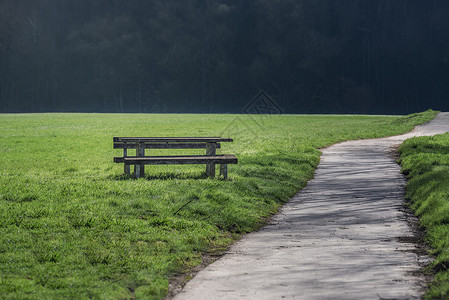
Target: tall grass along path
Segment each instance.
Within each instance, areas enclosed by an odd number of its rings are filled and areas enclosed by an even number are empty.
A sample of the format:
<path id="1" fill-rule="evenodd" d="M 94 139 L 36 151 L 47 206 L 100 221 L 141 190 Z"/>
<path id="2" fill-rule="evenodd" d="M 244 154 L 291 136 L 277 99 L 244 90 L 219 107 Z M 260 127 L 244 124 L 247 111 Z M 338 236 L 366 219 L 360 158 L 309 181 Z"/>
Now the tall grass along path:
<path id="1" fill-rule="evenodd" d="M 416 245 L 412 243 L 413 231 L 407 222 L 403 211 L 405 179 L 392 154 L 392 147 L 411 137 L 449 132 L 449 113 L 440 113 L 432 122 L 416 128 L 412 133 L 387 138 L 344 142 L 324 149 L 321 160 L 314 177 L 305 188 L 292 198 L 272 220 L 270 224 L 258 232 L 250 234 L 234 245 L 226 255 L 196 275 L 174 299 L 242 299 L 359 299 L 412 299 L 421 297 L 425 283 L 416 273 L 425 257 L 418 256 L 414 252 Z"/>
<path id="2" fill-rule="evenodd" d="M 402 172 L 407 176 L 406 196 L 407 204 L 419 218 L 419 224 L 423 229 L 425 241 L 432 255 L 435 259 L 425 270 L 435 276 L 424 297 L 428 299 L 449 299 L 449 293 L 449 180 L 449 133 L 443 135 L 415 137 L 404 142 L 398 150 L 400 155 L 399 162 L 402 168 Z"/>

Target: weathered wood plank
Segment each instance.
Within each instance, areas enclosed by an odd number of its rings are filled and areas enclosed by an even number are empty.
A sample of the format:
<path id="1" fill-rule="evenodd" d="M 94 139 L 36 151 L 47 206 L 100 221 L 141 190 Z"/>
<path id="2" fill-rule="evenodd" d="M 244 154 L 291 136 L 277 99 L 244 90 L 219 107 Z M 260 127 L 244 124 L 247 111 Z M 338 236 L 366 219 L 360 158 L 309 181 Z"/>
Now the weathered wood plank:
<path id="1" fill-rule="evenodd" d="M 162 156 L 140 157 L 115 157 L 113 162 L 119 163 L 123 163 L 131 165 L 141 164 L 146 165 L 153 165 L 176 164 L 207 164 L 211 163 L 218 164 L 237 164 L 239 159 L 234 155 L 229 154 L 227 155 L 221 155 L 209 156 L 203 155 L 195 156 L 197 155 L 189 156 Z"/>
<path id="2" fill-rule="evenodd" d="M 230 138 L 212 137 L 113 137 L 114 144 L 116 142 L 137 143 L 141 142 L 154 143 L 166 142 L 173 143 L 195 143 L 218 142 L 231 142 L 234 140 Z"/>
<path id="3" fill-rule="evenodd" d="M 145 143 L 145 149 L 205 149 L 206 147 L 206 143 L 174 143 L 176 144 L 168 143 Z M 136 144 L 134 143 L 130 143 L 114 142 L 114 146 L 113 144 L 114 149 L 136 149 Z M 216 143 L 216 148 L 221 148 L 220 143 Z"/>

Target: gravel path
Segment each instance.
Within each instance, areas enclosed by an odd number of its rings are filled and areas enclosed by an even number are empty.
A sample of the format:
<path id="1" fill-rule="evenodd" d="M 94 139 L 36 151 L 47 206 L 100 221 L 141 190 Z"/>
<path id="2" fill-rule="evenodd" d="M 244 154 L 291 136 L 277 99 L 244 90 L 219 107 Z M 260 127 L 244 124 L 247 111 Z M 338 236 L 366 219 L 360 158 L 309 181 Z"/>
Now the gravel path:
<path id="1" fill-rule="evenodd" d="M 435 120 L 423 126 L 417 127 L 412 133 L 383 139 L 344 142 L 325 149 L 314 177 L 305 188 L 292 198 L 272 220 L 270 224 L 258 232 L 247 235 L 233 246 L 227 254 L 197 274 L 174 299 L 395 299 L 418 299 L 422 295 L 425 281 L 415 274 L 427 258 L 416 254 L 416 246 L 413 242 L 413 233 L 403 209 L 405 179 L 392 156 L 393 149 L 404 140 L 413 136 L 432 135 L 449 131 L 449 113 L 440 113 Z"/>

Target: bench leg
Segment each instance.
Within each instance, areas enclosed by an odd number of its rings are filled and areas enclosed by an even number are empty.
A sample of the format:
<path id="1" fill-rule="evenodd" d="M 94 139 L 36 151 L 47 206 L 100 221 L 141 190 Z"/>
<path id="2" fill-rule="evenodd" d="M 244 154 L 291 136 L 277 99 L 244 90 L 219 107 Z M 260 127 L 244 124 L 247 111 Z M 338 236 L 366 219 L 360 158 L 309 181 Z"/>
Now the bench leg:
<path id="1" fill-rule="evenodd" d="M 210 156 L 211 155 L 216 155 L 216 143 L 207 143 L 206 146 L 206 155 Z M 212 178 L 215 177 L 215 164 L 211 163 L 213 164 L 206 164 L 206 174 L 207 176 Z"/>
<path id="2" fill-rule="evenodd" d="M 143 165 L 135 165 L 134 171 L 135 169 L 135 178 L 137 179 L 145 176 L 145 166 Z M 142 143 L 136 143 L 136 156 L 140 157 L 144 157 L 145 155 L 145 145 Z"/>
<path id="3" fill-rule="evenodd" d="M 207 176 L 212 178 L 215 177 L 215 164 L 206 164 L 206 174 Z"/>
<path id="4" fill-rule="evenodd" d="M 126 175 L 130 175 L 130 166 L 125 164 L 124 167 L 124 172 Z"/>
<path id="5" fill-rule="evenodd" d="M 137 179 L 141 177 L 145 177 L 145 166 L 143 165 L 134 165 L 135 177 Z"/>
<path id="6" fill-rule="evenodd" d="M 124 173 L 127 175 L 131 174 L 130 173 L 130 166 L 126 164 L 124 164 Z M 123 151 L 123 157 L 127 157 L 127 148 L 124 148 Z"/>
<path id="7" fill-rule="evenodd" d="M 134 165 L 134 167 L 135 179 L 141 178 L 140 177 L 140 173 L 141 175 L 140 169 L 140 165 Z"/>
<path id="8" fill-rule="evenodd" d="M 140 167 L 140 177 L 145 177 L 145 167 L 146 166 L 142 165 Z"/>
<path id="9" fill-rule="evenodd" d="M 220 164 L 220 175 L 224 177 L 224 179 L 227 179 L 227 164 Z"/>
<path id="10" fill-rule="evenodd" d="M 216 174 L 215 168 L 215 164 L 209 164 L 210 174 L 209 176 L 212 178 L 215 177 L 215 172 Z"/>

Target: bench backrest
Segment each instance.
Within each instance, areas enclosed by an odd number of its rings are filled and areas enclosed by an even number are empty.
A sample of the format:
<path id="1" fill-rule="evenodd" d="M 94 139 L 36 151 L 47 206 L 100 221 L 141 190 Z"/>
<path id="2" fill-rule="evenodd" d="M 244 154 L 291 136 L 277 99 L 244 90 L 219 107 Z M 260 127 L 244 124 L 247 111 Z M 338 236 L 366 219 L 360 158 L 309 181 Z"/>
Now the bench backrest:
<path id="1" fill-rule="evenodd" d="M 216 148 L 220 148 L 220 142 L 232 142 L 233 140 L 229 138 L 213 137 L 113 137 L 114 145 L 114 149 L 136 149 L 136 143 L 144 144 L 145 149 L 204 149 L 207 147 L 207 143 L 214 143 Z"/>
<path id="2" fill-rule="evenodd" d="M 205 149 L 207 144 L 203 143 L 145 143 L 145 149 Z M 136 143 L 130 143 L 114 142 L 114 149 L 136 149 Z M 220 148 L 220 143 L 216 143 L 216 148 Z"/>
<path id="3" fill-rule="evenodd" d="M 137 143 L 141 142 L 146 143 L 208 143 L 227 142 L 231 142 L 234 140 L 229 138 L 213 137 L 114 137 L 113 140 L 114 142 L 133 143 Z"/>

